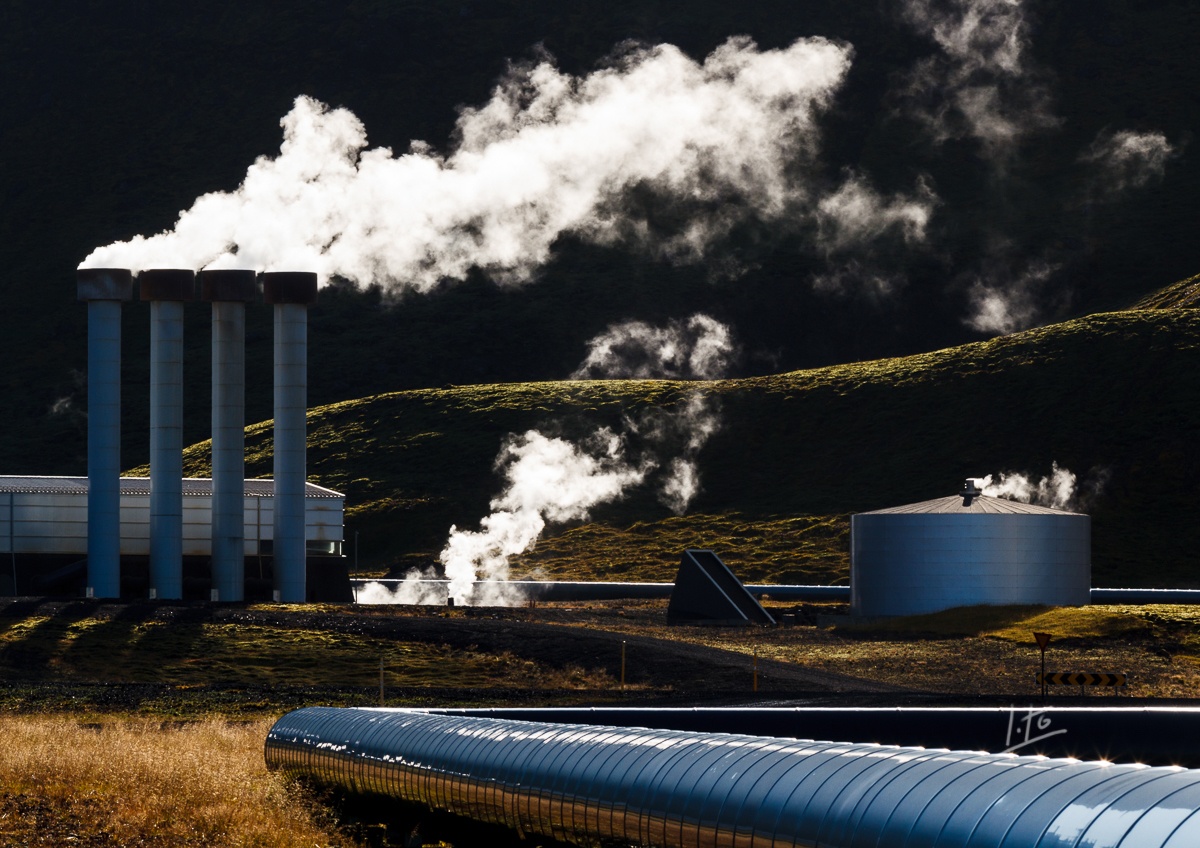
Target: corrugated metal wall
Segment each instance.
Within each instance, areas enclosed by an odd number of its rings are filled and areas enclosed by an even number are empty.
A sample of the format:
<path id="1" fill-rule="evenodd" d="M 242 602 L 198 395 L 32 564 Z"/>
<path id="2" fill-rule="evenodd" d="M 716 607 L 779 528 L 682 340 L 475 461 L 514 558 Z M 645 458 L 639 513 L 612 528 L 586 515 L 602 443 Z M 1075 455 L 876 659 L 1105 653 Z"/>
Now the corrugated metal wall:
<path id="1" fill-rule="evenodd" d="M 0 492 L 0 553 L 37 554 L 86 554 L 88 533 L 87 493 L 41 492 Z M 146 494 L 122 494 L 120 498 L 120 555 L 148 555 L 150 548 L 150 496 Z M 184 556 L 209 556 L 211 548 L 211 496 L 183 496 L 183 532 L 182 551 Z M 342 541 L 343 502 L 342 498 L 307 498 L 305 504 L 307 542 L 336 544 Z M 250 556 L 259 554 L 259 541 L 273 539 L 273 502 L 271 498 L 254 496 L 244 498 L 244 554 Z"/>

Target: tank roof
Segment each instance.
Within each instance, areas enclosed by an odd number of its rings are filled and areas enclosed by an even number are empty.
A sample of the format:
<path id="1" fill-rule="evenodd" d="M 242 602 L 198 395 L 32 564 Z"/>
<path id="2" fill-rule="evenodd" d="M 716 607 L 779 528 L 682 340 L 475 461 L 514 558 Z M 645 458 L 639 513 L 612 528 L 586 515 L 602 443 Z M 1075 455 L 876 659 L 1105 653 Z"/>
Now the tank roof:
<path id="1" fill-rule="evenodd" d="M 31 493 L 86 494 L 88 490 L 88 478 L 63 476 L 0 476 L 0 493 Z M 212 480 L 208 478 L 182 478 L 182 491 L 185 496 L 211 496 L 213 489 Z M 122 495 L 148 495 L 150 491 L 150 480 L 146 477 L 120 477 L 120 490 Z M 274 481 L 269 479 L 246 479 L 244 483 L 244 495 L 250 497 L 272 497 L 274 493 Z M 342 498 L 344 494 L 310 483 L 305 483 L 305 498 Z"/>
<path id="2" fill-rule="evenodd" d="M 1079 513 L 989 496 L 977 495 L 967 499 L 960 494 L 917 503 L 860 513 L 866 515 L 889 514 L 1006 514 L 1045 515 L 1083 515 Z M 969 505 L 963 504 L 969 501 Z"/>

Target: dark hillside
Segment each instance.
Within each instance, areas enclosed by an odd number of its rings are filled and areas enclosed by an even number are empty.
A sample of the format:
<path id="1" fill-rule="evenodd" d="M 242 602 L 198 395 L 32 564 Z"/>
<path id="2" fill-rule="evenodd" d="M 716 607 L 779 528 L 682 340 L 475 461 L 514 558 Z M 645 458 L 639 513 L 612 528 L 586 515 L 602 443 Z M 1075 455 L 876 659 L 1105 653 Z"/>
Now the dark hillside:
<path id="1" fill-rule="evenodd" d="M 457 106 L 482 103 L 510 60 L 528 60 L 542 44 L 566 71 L 586 74 L 625 39 L 673 43 L 700 59 L 732 34 L 748 34 L 768 49 L 814 34 L 855 45 L 854 65 L 823 125 L 823 178 L 832 184 L 853 170 L 884 192 L 909 191 L 922 174 L 942 201 L 931 224 L 930 249 L 879 259 L 880 269 L 900 281 L 887 296 L 854 281 L 842 294 L 813 292 L 811 281 L 828 260 L 805 236 L 749 227 L 722 249 L 749 270 L 737 279 L 712 280 L 709 267 L 682 267 L 563 238 L 538 281 L 520 290 L 501 290 L 480 277 L 386 308 L 377 291 L 327 290 L 312 317 L 312 402 L 321 404 L 392 391 L 447 385 L 561 379 L 580 361 L 586 341 L 613 321 L 631 318 L 659 321 L 704 309 L 732 326 L 747 350 L 739 376 L 918 352 L 981 338 L 962 322 L 976 276 L 1024 279 L 1025 268 L 1054 268 L 1050 283 L 1032 292 L 1041 322 L 1118 307 L 1196 270 L 1193 230 L 1200 213 L 1198 160 L 1186 139 L 1200 122 L 1200 75 L 1192 37 L 1200 28 L 1196 4 L 1184 0 L 1151 4 L 1027 2 L 1030 64 L 1049 94 L 1058 129 L 1029 138 L 998 169 L 984 162 L 977 143 L 961 139 L 934 146 L 916 122 L 897 113 L 894 91 L 916 64 L 937 48 L 900 21 L 900 1 L 729 4 L 710 0 L 411 2 L 298 0 L 283 7 L 262 2 L 166 5 L 134 0 L 56 4 L 0 2 L 0 267 L 0 468 L 11 473 L 83 473 L 85 310 L 74 301 L 73 268 L 97 244 L 167 229 L 198 194 L 235 187 L 256 157 L 278 152 L 280 118 L 300 93 L 350 108 L 365 122 L 371 143 L 402 151 L 416 138 L 443 149 L 450 144 Z M 1078 157 L 1100 132 L 1160 132 L 1181 153 L 1167 163 L 1166 176 L 1113 203 L 1096 196 Z M 125 458 L 131 466 L 146 459 L 146 309 L 134 304 L 126 318 Z M 189 317 L 188 441 L 208 436 L 207 333 L 203 306 Z M 250 421 L 270 416 L 268 317 L 252 318 Z"/>
<path id="2" fill-rule="evenodd" d="M 310 473 L 313 480 L 347 493 L 347 531 L 361 533 L 363 566 L 433 562 L 451 524 L 474 528 L 501 486 L 492 465 L 505 435 L 537 428 L 548 434 L 577 437 L 653 408 L 673 408 L 695 390 L 719 399 L 723 426 L 698 456 L 703 489 L 686 518 L 674 518 L 648 491 L 636 490 L 626 502 L 595 510 L 591 526 L 552 528 L 553 538 L 522 562 L 551 572 L 600 579 L 624 573 L 644 579 L 670 579 L 681 545 L 714 546 L 749 579 L 845 579 L 846 514 L 948 495 L 967 477 L 1006 471 L 1045 476 L 1054 462 L 1077 473 L 1081 482 L 1105 481 L 1084 508 L 1094 516 L 1094 586 L 1200 586 L 1194 555 L 1200 544 L 1191 498 L 1200 469 L 1200 311 L 1178 308 L 1102 314 L 1006 337 L 916 356 L 707 384 L 656 382 L 570 382 L 480 386 L 400 392 L 337 404 L 310 411 Z M 270 475 L 270 427 L 264 423 L 249 430 L 250 473 Z M 188 473 L 207 473 L 207 444 L 188 450 Z"/>

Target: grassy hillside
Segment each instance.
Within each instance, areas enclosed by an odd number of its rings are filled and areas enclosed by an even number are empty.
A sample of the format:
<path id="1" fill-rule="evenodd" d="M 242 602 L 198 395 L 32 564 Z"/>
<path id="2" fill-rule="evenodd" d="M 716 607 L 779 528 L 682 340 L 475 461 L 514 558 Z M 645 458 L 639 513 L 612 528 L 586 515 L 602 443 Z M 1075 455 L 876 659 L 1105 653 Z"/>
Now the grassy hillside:
<path id="1" fill-rule="evenodd" d="M 1085 478 L 1107 481 L 1088 509 L 1094 517 L 1094 586 L 1200 585 L 1193 557 L 1200 544 L 1192 497 L 1200 464 L 1200 312 L 1188 308 L 1099 314 L 1049 327 L 926 354 L 761 377 L 699 384 L 661 381 L 557 382 L 461 387 L 392 393 L 312 409 L 309 418 L 309 478 L 346 493 L 348 539 L 359 533 L 362 565 L 380 569 L 433 562 L 451 524 L 474 528 L 501 487 L 493 462 L 506 435 L 538 428 L 549 434 L 577 437 L 654 409 L 675 409 L 695 391 L 710 395 L 721 406 L 721 428 L 698 456 L 703 489 L 686 517 L 675 517 L 647 491 L 636 491 L 623 503 L 597 509 L 587 525 L 554 527 L 535 552 L 517 561 L 517 569 L 593 578 L 670 579 L 681 547 L 712 546 L 746 579 L 846 581 L 848 513 L 952 494 L 966 477 L 1005 471 L 1044 476 L 1055 462 Z M 271 429 L 268 421 L 248 429 L 248 473 L 270 476 Z M 185 469 L 196 476 L 208 473 L 208 443 L 189 448 Z"/>
<path id="2" fill-rule="evenodd" d="M 580 362 L 586 341 L 612 322 L 635 318 L 657 322 L 703 310 L 732 326 L 748 351 L 739 376 L 930 350 L 980 337 L 963 323 L 974 280 L 999 275 L 1019 286 L 1027 268 L 1056 267 L 1053 286 L 1037 294 L 1045 321 L 1114 308 L 1195 270 L 1192 230 L 1200 210 L 1200 161 L 1185 141 L 1200 122 L 1200 67 L 1193 48 L 1200 7 L 1186 0 L 1136 4 L 1113 0 L 1084 4 L 1026 1 L 1033 86 L 1046 84 L 1059 128 L 1034 138 L 997 172 L 971 140 L 931 145 L 919 121 L 897 115 L 896 90 L 918 62 L 938 55 L 932 40 L 901 21 L 901 0 L 877 3 L 687 0 L 420 2 L 416 0 L 297 0 L 284 6 L 262 0 L 150 6 L 138 0 L 112 0 L 100 5 L 5 2 L 0 30 L 0 77 L 8 83 L 0 103 L 0 315 L 0 468 L 7 473 L 84 473 L 86 311 L 75 299 L 73 268 L 97 245 L 171 227 L 180 211 L 205 192 L 235 188 L 254 159 L 280 148 L 279 119 L 301 93 L 351 109 L 365 122 L 371 143 L 403 152 L 414 138 L 448 150 L 459 105 L 482 105 L 509 61 L 527 60 L 543 45 L 571 74 L 589 73 L 624 39 L 672 43 L 700 59 L 733 34 L 748 34 L 766 50 L 815 34 L 855 46 L 854 66 L 822 126 L 821 179 L 832 185 L 853 171 L 885 194 L 910 191 L 924 177 L 941 200 L 930 226 L 930 249 L 886 257 L 889 298 L 867 285 L 833 295 L 812 289 L 813 275 L 836 269 L 806 236 L 766 226 L 738 234 L 719 254 L 748 269 L 740 279 L 713 281 L 715 265 L 682 268 L 620 248 L 601 248 L 563 237 L 534 285 L 504 290 L 475 274 L 430 296 L 382 309 L 378 292 L 327 288 L 312 315 L 311 399 L 317 404 L 429 386 L 562 378 Z M 1171 160 L 1164 178 L 1111 203 L 1099 201 L 1079 158 L 1101 131 L 1161 132 L 1184 152 Z M 126 308 L 122 454 L 130 465 L 146 461 L 148 315 L 142 303 Z M 208 311 L 199 303 L 187 311 L 187 440 L 208 437 Z M 270 313 L 251 309 L 248 349 L 251 421 L 270 415 Z"/>

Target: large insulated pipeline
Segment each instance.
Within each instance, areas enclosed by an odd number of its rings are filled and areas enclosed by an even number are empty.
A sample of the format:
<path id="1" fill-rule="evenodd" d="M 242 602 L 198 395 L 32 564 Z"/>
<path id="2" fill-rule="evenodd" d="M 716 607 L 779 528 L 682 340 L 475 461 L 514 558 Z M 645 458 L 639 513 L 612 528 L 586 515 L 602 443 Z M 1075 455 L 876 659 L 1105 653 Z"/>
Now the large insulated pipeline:
<path id="1" fill-rule="evenodd" d="M 975 752 L 586 725 L 561 725 L 386 710 L 313 707 L 285 714 L 270 730 L 264 750 L 268 766 L 354 792 L 400 799 L 584 846 L 614 840 L 645 846 L 732 846 L 748 848 L 792 846 L 938 846 L 942 848 L 1064 847 L 1191 848 L 1200 844 L 1200 771 Z"/>
<path id="2" fill-rule="evenodd" d="M 178 599 L 182 598 L 182 544 L 183 530 L 182 461 L 183 439 L 183 304 L 195 298 L 195 274 L 192 270 L 156 269 L 139 273 L 140 300 L 150 302 L 151 320 L 150 345 L 150 444 L 149 589 L 151 598 Z"/>
<path id="3" fill-rule="evenodd" d="M 305 519 L 307 375 L 307 308 L 315 302 L 317 294 L 317 275 L 309 272 L 274 272 L 263 274 L 263 301 L 274 306 L 274 433 L 273 559 L 276 600 L 286 603 L 303 603 L 306 599 L 306 523 Z"/>
<path id="4" fill-rule="evenodd" d="M 121 302 L 132 299 L 132 275 L 129 270 L 93 268 L 77 270 L 77 298 L 88 303 L 88 528 L 87 583 L 89 594 L 102 598 L 114 598 L 120 596 L 120 424 Z"/>
<path id="5" fill-rule="evenodd" d="M 245 401 L 245 338 L 246 304 L 257 299 L 256 272 L 249 270 L 205 270 L 198 273 L 202 300 L 212 303 L 212 473 L 213 489 L 211 539 L 213 601 L 244 601 L 245 469 L 244 455 Z"/>

